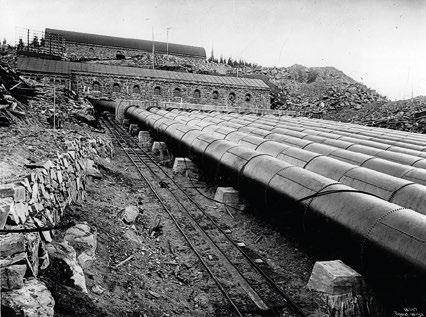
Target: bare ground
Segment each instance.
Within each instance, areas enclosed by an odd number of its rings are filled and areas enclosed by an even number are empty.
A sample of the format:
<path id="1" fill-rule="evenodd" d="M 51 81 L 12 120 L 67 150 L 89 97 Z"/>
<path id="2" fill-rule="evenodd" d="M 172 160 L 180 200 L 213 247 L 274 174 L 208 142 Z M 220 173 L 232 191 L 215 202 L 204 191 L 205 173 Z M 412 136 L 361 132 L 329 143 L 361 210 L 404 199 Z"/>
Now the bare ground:
<path id="1" fill-rule="evenodd" d="M 76 300 L 76 295 L 70 294 L 63 290 L 56 292 L 57 300 L 56 306 L 57 316 L 94 316 L 98 315 L 117 316 L 223 316 L 232 315 L 227 302 L 214 283 L 185 242 L 173 223 L 152 196 L 144 183 L 140 181 L 138 175 L 123 153 L 119 152 L 110 164 L 105 163 L 101 169 L 104 178 L 89 182 L 88 200 L 82 205 L 69 208 L 66 217 L 79 222 L 86 222 L 98 230 L 98 246 L 95 263 L 85 272 L 89 295 L 86 301 Z M 221 207 L 190 189 L 192 183 L 183 176 L 176 177 L 220 225 L 228 228 L 233 238 L 246 244 L 249 251 L 265 261 L 270 274 L 308 314 L 319 315 L 319 300 L 311 293 L 305 289 L 314 261 L 297 247 L 294 242 L 285 238 L 267 222 L 250 213 L 232 211 L 232 217 Z M 129 204 L 138 205 L 141 211 L 134 225 L 126 225 L 120 218 L 121 211 Z M 213 197 L 214 188 L 200 181 L 197 186 L 205 187 L 202 191 L 208 196 Z M 153 234 L 151 229 L 159 224 L 163 227 L 161 233 Z M 84 303 L 77 308 L 67 303 L 75 301 Z M 118 267 L 115 265 L 130 257 L 128 261 Z M 100 286 L 104 290 L 101 295 L 96 289 Z"/>

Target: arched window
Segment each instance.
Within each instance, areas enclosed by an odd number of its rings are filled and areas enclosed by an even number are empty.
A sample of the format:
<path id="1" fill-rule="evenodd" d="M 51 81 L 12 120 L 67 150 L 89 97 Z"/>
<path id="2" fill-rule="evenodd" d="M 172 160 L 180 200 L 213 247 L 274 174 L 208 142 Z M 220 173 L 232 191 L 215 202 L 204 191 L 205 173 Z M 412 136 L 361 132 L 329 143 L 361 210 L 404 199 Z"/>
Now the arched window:
<path id="1" fill-rule="evenodd" d="M 132 93 L 136 94 L 140 94 L 140 86 L 138 85 L 134 85 L 132 91 Z"/>
<path id="2" fill-rule="evenodd" d="M 117 51 L 116 55 L 116 59 L 123 60 L 121 59 L 125 59 L 125 56 L 122 51 Z"/>
<path id="3" fill-rule="evenodd" d="M 249 93 L 248 92 L 245 96 L 245 100 L 246 102 L 250 102 L 252 98 L 251 94 Z"/>
<path id="4" fill-rule="evenodd" d="M 92 89 L 95 91 L 100 91 L 100 87 L 101 87 L 99 82 L 98 81 L 94 81 L 92 85 Z"/>
<path id="5" fill-rule="evenodd" d="M 213 91 L 212 95 L 212 99 L 218 99 L 219 98 L 219 94 L 218 91 Z"/>
<path id="6" fill-rule="evenodd" d="M 154 95 L 159 96 L 161 96 L 161 88 L 160 86 L 156 86 L 154 89 Z"/>
<path id="7" fill-rule="evenodd" d="M 196 89 L 193 94 L 193 97 L 197 99 L 199 99 L 201 96 L 200 90 Z"/>
<path id="8" fill-rule="evenodd" d="M 175 88 L 173 92 L 173 96 L 176 97 L 181 97 L 181 89 L 179 88 Z"/>
<path id="9" fill-rule="evenodd" d="M 89 48 L 89 53 L 92 55 L 94 55 L 94 48 L 92 47 Z"/>
<path id="10" fill-rule="evenodd" d="M 236 98 L 236 96 L 234 92 L 231 92 L 229 95 L 229 100 L 231 103 L 235 102 Z"/>
<path id="11" fill-rule="evenodd" d="M 113 86 L 113 92 L 120 92 L 120 85 L 118 83 L 114 83 Z"/>

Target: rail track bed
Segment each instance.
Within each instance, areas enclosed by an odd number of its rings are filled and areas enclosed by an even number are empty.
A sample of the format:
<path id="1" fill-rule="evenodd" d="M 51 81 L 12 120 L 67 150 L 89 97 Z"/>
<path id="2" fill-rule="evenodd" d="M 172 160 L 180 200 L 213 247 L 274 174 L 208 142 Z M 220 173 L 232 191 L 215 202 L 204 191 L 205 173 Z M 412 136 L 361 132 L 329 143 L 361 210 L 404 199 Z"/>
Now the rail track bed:
<path id="1" fill-rule="evenodd" d="M 279 277 L 256 253 L 246 247 L 244 243 L 233 238 L 231 231 L 207 212 L 200 202 L 202 198 L 195 189 L 184 185 L 163 166 L 145 149 L 138 145 L 137 141 L 114 121 L 107 118 L 102 118 L 101 122 L 109 131 L 117 148 L 124 152 L 129 161 L 139 175 L 143 185 L 149 187 L 153 199 L 157 201 L 179 231 L 189 247 L 198 259 L 200 264 L 209 275 L 225 299 L 217 315 L 253 316 L 306 316 L 304 311 L 277 283 Z"/>

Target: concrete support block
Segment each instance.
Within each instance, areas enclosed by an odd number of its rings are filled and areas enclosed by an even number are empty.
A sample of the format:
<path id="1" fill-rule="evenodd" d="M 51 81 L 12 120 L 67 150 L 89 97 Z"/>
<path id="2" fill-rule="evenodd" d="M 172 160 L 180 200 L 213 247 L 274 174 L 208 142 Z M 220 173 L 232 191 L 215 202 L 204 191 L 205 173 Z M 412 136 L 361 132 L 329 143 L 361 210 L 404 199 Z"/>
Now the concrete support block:
<path id="1" fill-rule="evenodd" d="M 138 124 L 130 124 L 129 127 L 128 132 L 129 130 L 130 135 L 134 136 L 138 134 L 139 130 L 139 128 Z"/>
<path id="2" fill-rule="evenodd" d="M 149 147 L 147 146 L 151 146 L 152 142 L 152 139 L 150 135 L 149 131 L 139 131 L 138 136 L 139 145 Z"/>
<path id="3" fill-rule="evenodd" d="M 176 157 L 178 158 L 175 158 L 173 166 L 173 172 L 177 174 L 182 174 L 186 172 L 187 171 L 196 171 L 197 169 L 196 165 L 188 158 Z"/>
<path id="4" fill-rule="evenodd" d="M 315 262 L 311 276 L 306 288 L 317 292 L 324 301 L 328 311 L 329 316 L 375 316 L 380 314 L 383 310 L 382 306 L 379 304 L 367 286 L 362 276 L 357 272 L 339 260 L 332 261 Z"/>
<path id="5" fill-rule="evenodd" d="M 332 295 L 337 295 L 347 293 L 353 291 L 358 291 L 362 289 L 363 279 L 361 275 L 338 259 L 333 261 L 328 261 L 316 262 L 313 269 L 310 279 L 307 285 L 308 288 L 316 291 L 326 293 Z"/>
<path id="6" fill-rule="evenodd" d="M 122 123 L 125 127 L 129 127 L 130 123 L 130 120 L 128 119 L 124 119 L 123 118 Z"/>
<path id="7" fill-rule="evenodd" d="M 160 158 L 160 160 L 165 160 L 169 158 L 169 152 L 167 147 L 165 143 L 164 142 L 156 141 L 154 142 L 153 143 L 152 150 L 153 154 L 158 155 Z"/>
<path id="8" fill-rule="evenodd" d="M 225 204 L 237 207 L 239 206 L 239 195 L 238 191 L 231 187 L 218 187 L 215 194 L 214 198 L 215 200 Z"/>

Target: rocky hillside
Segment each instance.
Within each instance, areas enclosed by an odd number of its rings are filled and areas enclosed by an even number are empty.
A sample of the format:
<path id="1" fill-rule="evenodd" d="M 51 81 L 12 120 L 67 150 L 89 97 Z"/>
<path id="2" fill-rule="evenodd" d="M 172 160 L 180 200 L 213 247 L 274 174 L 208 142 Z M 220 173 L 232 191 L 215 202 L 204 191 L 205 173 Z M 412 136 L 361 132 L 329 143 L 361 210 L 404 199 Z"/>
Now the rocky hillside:
<path id="1" fill-rule="evenodd" d="M 340 71 L 332 67 L 314 67 L 310 68 L 300 65 L 294 65 L 287 68 L 270 68 L 254 69 L 252 73 L 260 72 L 267 76 L 279 89 L 276 96 L 276 102 L 273 106 L 281 109 L 296 110 L 305 115 L 310 115 L 314 113 L 326 111 L 338 111 L 345 109 L 352 108 L 358 110 L 362 109 L 365 104 L 378 101 L 387 101 L 386 97 L 382 96 L 364 85 L 357 82 Z"/>

